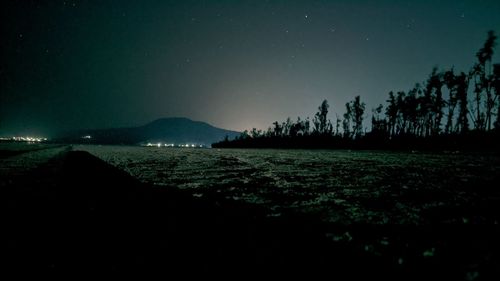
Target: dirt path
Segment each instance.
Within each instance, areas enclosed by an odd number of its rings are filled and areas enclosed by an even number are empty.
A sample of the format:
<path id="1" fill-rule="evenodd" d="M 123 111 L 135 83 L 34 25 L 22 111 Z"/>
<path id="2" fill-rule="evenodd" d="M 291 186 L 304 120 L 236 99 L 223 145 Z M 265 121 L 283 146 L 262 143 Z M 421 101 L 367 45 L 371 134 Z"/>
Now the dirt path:
<path id="1" fill-rule="evenodd" d="M 78 151 L 68 151 L 56 154 L 44 163 L 23 171 L 2 185 L 1 196 L 4 219 L 4 229 L 8 229 L 7 236 L 1 240 L 1 255 L 9 262 L 1 266 L 14 271 L 38 273 L 62 272 L 67 273 L 83 271 L 90 272 L 105 271 L 122 273 L 147 271 L 170 275 L 175 272 L 217 274 L 251 274 L 255 267 L 277 271 L 302 260 L 301 266 L 320 260 L 322 256 L 310 257 L 315 251 L 320 249 L 318 241 L 328 241 L 317 232 L 303 231 L 293 224 L 283 223 L 276 225 L 265 219 L 258 209 L 248 205 L 221 201 L 213 202 L 209 199 L 197 200 L 180 190 L 163 186 L 161 189 L 143 184 L 123 172 L 84 152 Z M 287 257 L 291 252 L 297 259 Z M 299 253 L 304 253 L 303 259 Z"/>

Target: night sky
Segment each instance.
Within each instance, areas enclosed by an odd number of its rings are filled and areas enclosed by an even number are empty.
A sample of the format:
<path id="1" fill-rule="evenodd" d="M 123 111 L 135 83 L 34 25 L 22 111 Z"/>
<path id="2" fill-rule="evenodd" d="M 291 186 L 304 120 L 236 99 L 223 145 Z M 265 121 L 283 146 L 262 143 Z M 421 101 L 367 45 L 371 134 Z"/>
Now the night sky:
<path id="1" fill-rule="evenodd" d="M 358 94 L 367 104 L 367 112 L 380 103 L 384 103 L 390 90 L 407 90 L 417 82 L 425 81 L 433 66 L 467 71 L 475 60 L 475 53 L 484 43 L 488 30 L 500 31 L 500 1 L 387 1 L 125 1 L 35 1 L 5 0 L 0 3 L 1 36 L 0 61 L 0 135 L 15 134 L 35 134 L 49 136 L 60 130 L 141 125 L 158 118 L 180 116 L 207 122 L 222 128 L 242 130 L 254 127 L 265 129 L 275 120 L 312 116 L 323 99 L 329 100 L 332 113 L 343 114 L 345 103 Z"/>

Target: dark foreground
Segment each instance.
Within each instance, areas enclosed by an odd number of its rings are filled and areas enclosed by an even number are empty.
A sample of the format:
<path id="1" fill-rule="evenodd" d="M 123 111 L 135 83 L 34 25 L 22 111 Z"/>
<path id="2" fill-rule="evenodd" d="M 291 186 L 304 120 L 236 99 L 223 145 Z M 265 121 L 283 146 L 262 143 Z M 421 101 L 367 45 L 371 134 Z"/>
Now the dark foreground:
<path id="1" fill-rule="evenodd" d="M 482 212 L 492 219 L 493 223 L 400 225 L 323 223 L 312 214 L 285 213 L 278 217 L 270 217 L 258 206 L 240 201 L 226 200 L 215 195 L 194 198 L 191 193 L 172 187 L 157 187 L 144 184 L 86 152 L 72 151 L 68 148 L 46 163 L 24 173 L 5 175 L 1 182 L 2 227 L 4 236 L 0 241 L 3 273 L 66 274 L 77 276 L 98 273 L 153 275 L 167 277 L 180 275 L 226 276 L 238 279 L 249 277 L 265 278 L 264 272 L 280 276 L 303 276 L 309 278 L 324 275 L 329 279 L 382 279 L 419 280 L 497 280 L 500 276 L 500 228 L 495 218 L 500 218 L 499 206 L 494 204 L 462 212 Z M 500 192 L 489 188 L 487 196 L 498 203 Z"/>

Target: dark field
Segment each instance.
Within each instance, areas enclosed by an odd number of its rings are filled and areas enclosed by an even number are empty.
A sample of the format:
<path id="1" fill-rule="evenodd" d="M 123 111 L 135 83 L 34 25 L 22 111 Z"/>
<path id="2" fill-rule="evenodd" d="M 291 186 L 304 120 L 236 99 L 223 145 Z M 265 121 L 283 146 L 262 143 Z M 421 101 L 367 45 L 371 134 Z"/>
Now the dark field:
<path id="1" fill-rule="evenodd" d="M 157 274 L 169 277 L 172 273 L 261 277 L 264 271 L 283 276 L 301 274 L 309 277 L 322 275 L 343 279 L 367 278 L 481 280 L 500 278 L 500 191 L 497 186 L 499 181 L 500 159 L 499 155 L 450 153 L 431 154 L 358 151 L 169 149 L 111 146 L 32 146 L 11 152 L 14 148 L 2 146 L 0 164 L 2 214 L 7 237 L 2 239 L 2 254 L 7 262 L 2 265 L 17 272 L 54 273 L 96 272 Z"/>

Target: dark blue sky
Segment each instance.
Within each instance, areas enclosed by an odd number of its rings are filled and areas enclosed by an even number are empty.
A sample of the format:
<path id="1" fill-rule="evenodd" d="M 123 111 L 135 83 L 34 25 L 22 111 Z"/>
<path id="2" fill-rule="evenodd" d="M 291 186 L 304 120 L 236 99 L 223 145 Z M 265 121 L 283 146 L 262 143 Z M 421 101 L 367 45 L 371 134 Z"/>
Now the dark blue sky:
<path id="1" fill-rule="evenodd" d="M 358 94 L 367 104 L 367 112 L 380 103 L 384 103 L 390 90 L 407 90 L 417 82 L 425 81 L 433 66 L 467 71 L 475 60 L 475 53 L 483 44 L 488 30 L 500 31 L 500 1 L 231 1 L 10 1 L 0 3 L 2 41 L 0 71 L 0 134 L 25 133 L 49 135 L 59 130 L 139 125 L 160 117 L 181 116 L 208 122 L 219 127 L 242 130 L 254 127 L 265 128 L 275 120 L 311 116 L 324 98 L 331 104 L 331 112 L 343 113 L 345 103 Z M 492 61 L 498 62 L 498 55 Z"/>

